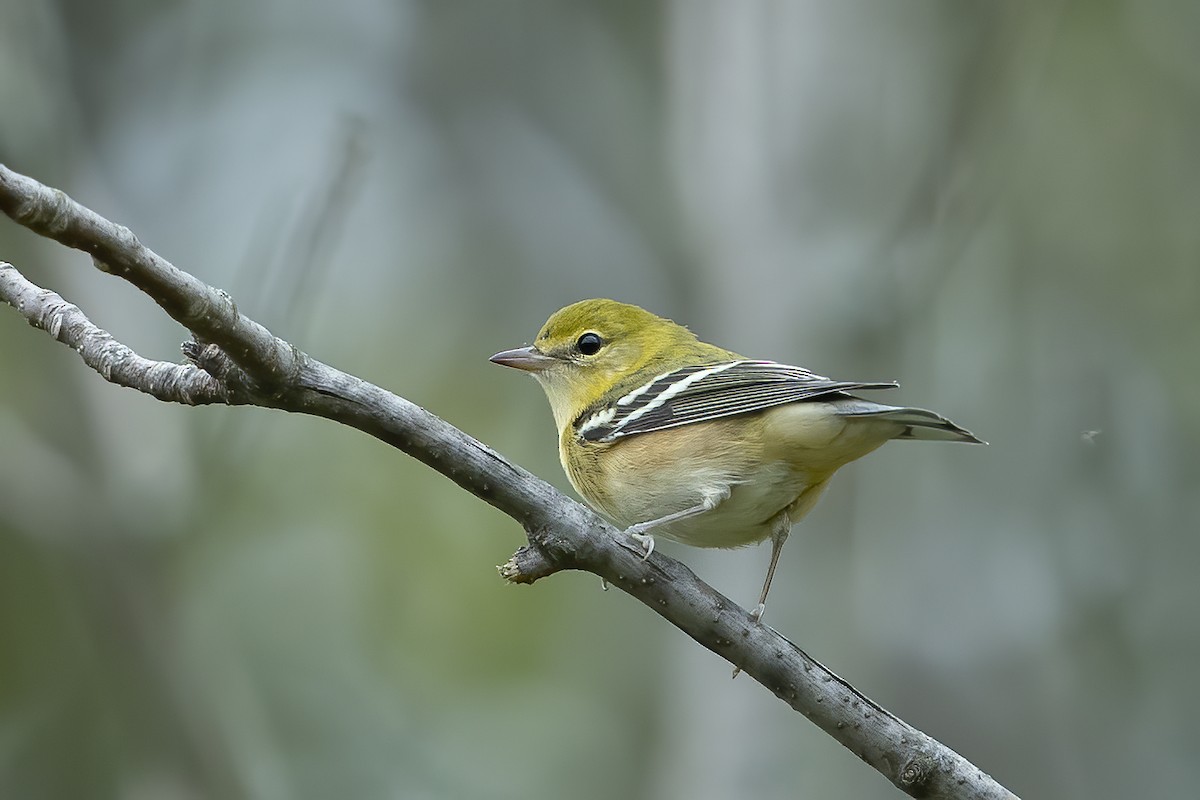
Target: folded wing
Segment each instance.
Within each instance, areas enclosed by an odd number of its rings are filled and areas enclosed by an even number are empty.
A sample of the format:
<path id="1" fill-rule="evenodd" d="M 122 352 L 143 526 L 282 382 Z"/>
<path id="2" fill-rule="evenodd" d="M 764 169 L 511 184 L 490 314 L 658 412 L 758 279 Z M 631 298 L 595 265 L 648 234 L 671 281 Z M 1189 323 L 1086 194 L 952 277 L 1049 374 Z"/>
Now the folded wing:
<path id="1" fill-rule="evenodd" d="M 579 422 L 578 433 L 583 440 L 597 442 L 609 442 L 622 437 L 753 412 L 779 405 L 837 395 L 853 390 L 895 388 L 895 382 L 871 382 L 835 381 L 802 368 L 768 361 L 739 360 L 706 365 L 688 366 L 656 377 L 604 408 L 590 410 Z"/>

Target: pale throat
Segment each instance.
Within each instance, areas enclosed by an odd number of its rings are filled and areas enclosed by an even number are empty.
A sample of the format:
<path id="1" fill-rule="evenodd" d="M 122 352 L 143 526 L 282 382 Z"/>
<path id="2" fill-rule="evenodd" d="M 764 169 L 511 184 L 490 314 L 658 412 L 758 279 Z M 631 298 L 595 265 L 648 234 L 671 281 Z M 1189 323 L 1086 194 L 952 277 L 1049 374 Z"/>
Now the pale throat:
<path id="1" fill-rule="evenodd" d="M 543 372 L 534 375 L 542 387 L 549 401 L 557 429 L 560 433 L 573 423 L 578 414 L 598 399 L 594 394 L 580 390 L 584 384 L 569 380 L 569 376 L 560 372 Z M 589 388 L 595 386 L 597 381 L 602 385 L 607 385 L 615 381 L 615 376 L 608 370 L 599 370 L 588 376 L 586 384 Z"/>
<path id="2" fill-rule="evenodd" d="M 542 387 L 549 401 L 557 430 L 560 434 L 573 420 L 573 414 L 579 405 L 578 393 L 572 391 L 563 375 L 535 374 L 534 376 Z"/>

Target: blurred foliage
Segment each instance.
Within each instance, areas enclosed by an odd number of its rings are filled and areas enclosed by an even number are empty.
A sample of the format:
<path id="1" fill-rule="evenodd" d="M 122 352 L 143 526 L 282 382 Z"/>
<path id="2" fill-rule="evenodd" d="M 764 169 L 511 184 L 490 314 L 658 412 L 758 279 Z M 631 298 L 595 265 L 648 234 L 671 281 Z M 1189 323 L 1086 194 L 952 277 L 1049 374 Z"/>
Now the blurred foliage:
<path id="1" fill-rule="evenodd" d="M 489 353 L 527 341 L 554 308 L 589 295 L 636 301 L 740 352 L 799 363 L 836 377 L 903 380 L 897 400 L 937 408 L 993 442 L 985 449 L 896 444 L 847 469 L 786 549 L 769 622 L 902 717 L 948 743 L 1025 797 L 1190 796 L 1199 743 L 1200 503 L 1200 334 L 1200 5 L 1188 2 L 610 2 L 363 0 L 329 3 L 0 1 L 0 161 L 69 192 L 200 278 L 233 292 L 243 310 L 312 354 L 417 401 L 563 488 L 549 412 L 537 386 L 486 363 Z M 16 798 L 757 798 L 898 796 L 895 790 L 801 718 L 626 597 L 570 573 L 527 588 L 504 587 L 492 569 L 523 541 L 519 526 L 412 460 L 354 432 L 321 421 L 251 409 L 169 407 L 102 382 L 64 348 L 0 310 L 0 796 Z M 86 258 L 0 223 L 0 254 L 147 356 L 174 360 L 184 333 L 134 290 L 91 269 Z M 764 549 L 715 553 L 665 546 L 731 597 L 750 602 L 767 556 Z"/>

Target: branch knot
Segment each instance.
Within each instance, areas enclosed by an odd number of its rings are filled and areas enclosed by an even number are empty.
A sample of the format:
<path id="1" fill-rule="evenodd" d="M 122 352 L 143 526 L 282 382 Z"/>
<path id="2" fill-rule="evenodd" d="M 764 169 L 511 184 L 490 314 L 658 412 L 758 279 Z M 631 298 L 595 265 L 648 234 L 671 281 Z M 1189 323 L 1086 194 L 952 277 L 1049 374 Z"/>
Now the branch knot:
<path id="1" fill-rule="evenodd" d="M 897 778 L 897 786 L 913 797 L 923 797 L 937 769 L 937 761 L 929 755 L 923 754 L 918 754 L 907 761 L 901 769 Z"/>

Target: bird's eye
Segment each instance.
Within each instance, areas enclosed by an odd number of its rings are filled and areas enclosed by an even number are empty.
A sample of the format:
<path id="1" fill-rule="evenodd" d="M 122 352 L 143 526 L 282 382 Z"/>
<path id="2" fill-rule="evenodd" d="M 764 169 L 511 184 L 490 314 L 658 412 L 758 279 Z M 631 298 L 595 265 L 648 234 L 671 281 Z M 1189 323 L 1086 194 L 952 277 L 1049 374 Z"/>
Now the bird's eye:
<path id="1" fill-rule="evenodd" d="M 581 354 L 588 356 L 596 354 L 602 347 L 603 341 L 597 333 L 593 332 L 586 332 L 577 339 L 576 347 Z"/>

